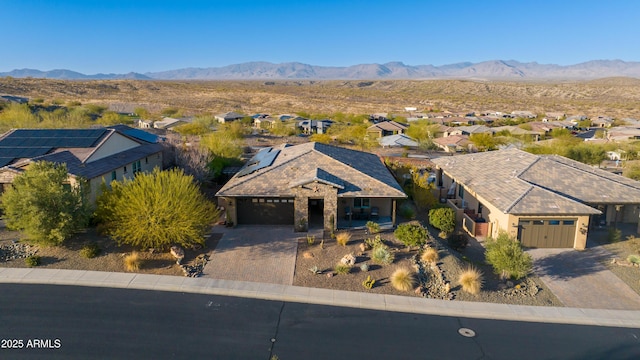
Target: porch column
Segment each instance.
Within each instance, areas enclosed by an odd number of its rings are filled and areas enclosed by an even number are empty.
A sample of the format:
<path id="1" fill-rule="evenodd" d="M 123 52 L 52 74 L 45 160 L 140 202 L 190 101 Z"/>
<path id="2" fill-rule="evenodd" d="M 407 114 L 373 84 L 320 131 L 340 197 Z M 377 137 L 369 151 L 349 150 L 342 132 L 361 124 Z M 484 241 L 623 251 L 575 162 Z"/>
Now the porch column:
<path id="1" fill-rule="evenodd" d="M 392 199 L 392 226 L 395 227 L 396 225 L 396 203 L 397 203 L 396 199 Z"/>

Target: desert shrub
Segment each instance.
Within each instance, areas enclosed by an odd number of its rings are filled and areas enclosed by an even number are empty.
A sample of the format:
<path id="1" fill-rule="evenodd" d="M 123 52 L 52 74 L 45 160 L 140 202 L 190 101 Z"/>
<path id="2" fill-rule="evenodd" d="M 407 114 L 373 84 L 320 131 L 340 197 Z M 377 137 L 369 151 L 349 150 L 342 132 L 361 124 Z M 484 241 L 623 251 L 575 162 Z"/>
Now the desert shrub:
<path id="1" fill-rule="evenodd" d="M 348 274 L 351 270 L 351 266 L 346 264 L 340 263 L 338 263 L 334 268 L 334 272 L 335 270 L 336 274 L 343 275 Z"/>
<path id="2" fill-rule="evenodd" d="M 442 208 L 437 208 L 429 210 L 429 221 L 431 225 L 445 233 L 448 234 L 452 233 L 455 229 L 455 211 L 447 206 Z"/>
<path id="3" fill-rule="evenodd" d="M 394 254 L 390 252 L 389 248 L 385 245 L 380 245 L 373 248 L 371 257 L 374 262 L 381 264 L 392 264 L 395 258 Z"/>
<path id="4" fill-rule="evenodd" d="M 90 243 L 85 245 L 84 245 L 82 249 L 80 251 L 80 255 L 85 258 L 95 258 L 99 254 L 101 250 L 97 244 L 95 243 Z"/>
<path id="5" fill-rule="evenodd" d="M 307 235 L 307 242 L 308 246 L 312 246 L 314 244 L 315 240 L 315 236 L 311 235 Z"/>
<path id="6" fill-rule="evenodd" d="M 390 278 L 391 283 L 394 288 L 401 291 L 409 291 L 414 288 L 415 278 L 414 274 L 410 270 L 403 268 L 401 268 L 394 271 Z"/>
<path id="7" fill-rule="evenodd" d="M 463 234 L 452 234 L 447 237 L 447 242 L 449 246 L 455 250 L 459 251 L 465 248 L 468 244 L 468 238 Z"/>
<path id="8" fill-rule="evenodd" d="M 486 245 L 485 256 L 487 262 L 491 264 L 495 272 L 505 277 L 509 277 L 515 279 L 519 279 L 527 275 L 531 272 L 533 263 L 531 256 L 525 252 L 520 244 L 516 239 L 511 237 L 507 233 L 503 232 L 495 239 L 489 238 Z"/>
<path id="9" fill-rule="evenodd" d="M 336 235 L 336 242 L 341 245 L 344 246 L 346 246 L 348 242 L 349 242 L 351 238 L 351 234 L 347 232 L 341 232 L 337 234 Z"/>
<path id="10" fill-rule="evenodd" d="M 363 272 L 368 272 L 369 270 L 369 265 L 366 263 L 364 263 L 360 265 L 360 270 Z"/>
<path id="11" fill-rule="evenodd" d="M 40 265 L 41 264 L 41 260 L 40 256 L 34 255 L 32 255 L 25 258 L 25 264 L 29 267 L 35 267 Z"/>
<path id="12" fill-rule="evenodd" d="M 375 284 L 376 280 L 371 278 L 371 277 L 369 274 L 366 279 L 363 281 L 362 285 L 367 289 L 372 289 Z"/>
<path id="13" fill-rule="evenodd" d="M 459 277 L 458 280 L 462 287 L 462 290 L 468 293 L 475 295 L 479 293 L 482 287 L 483 281 L 483 275 L 481 271 L 473 267 L 469 267 L 462 272 Z"/>
<path id="14" fill-rule="evenodd" d="M 398 226 L 394 233 L 394 234 L 403 244 L 409 248 L 413 246 L 419 246 L 423 245 L 426 241 L 427 237 L 427 230 L 418 223 L 406 223 Z"/>
<path id="15" fill-rule="evenodd" d="M 608 229 L 608 234 L 607 238 L 610 243 L 616 243 L 620 241 L 621 239 L 622 234 L 620 229 L 614 228 L 612 227 Z"/>
<path id="16" fill-rule="evenodd" d="M 398 212 L 399 211 L 400 216 L 401 216 L 407 219 L 414 219 L 416 215 L 415 216 L 415 211 L 410 202 L 406 201 L 400 205 Z"/>
<path id="17" fill-rule="evenodd" d="M 380 225 L 377 223 L 372 221 L 369 221 L 366 223 L 366 227 L 370 234 L 375 234 L 380 232 Z"/>
<path id="18" fill-rule="evenodd" d="M 372 249 L 375 249 L 377 246 L 384 245 L 380 236 L 381 235 L 377 235 L 373 238 L 368 238 L 364 240 L 365 245 L 368 247 Z"/>
<path id="19" fill-rule="evenodd" d="M 421 256 L 421 260 L 426 263 L 430 264 L 435 263 L 439 260 L 439 255 L 437 249 L 431 247 L 427 247 L 423 252 Z"/>
<path id="20" fill-rule="evenodd" d="M 640 256 L 638 255 L 632 254 L 627 257 L 627 261 L 632 264 L 640 264 Z"/>
<path id="21" fill-rule="evenodd" d="M 321 272 L 318 267 L 317 265 L 315 266 L 313 266 L 308 269 L 311 273 L 316 274 L 320 274 Z"/>
<path id="22" fill-rule="evenodd" d="M 131 254 L 127 255 L 124 259 L 125 270 L 130 272 L 137 271 L 139 270 L 141 265 L 142 261 L 138 253 L 136 252 L 132 252 Z"/>

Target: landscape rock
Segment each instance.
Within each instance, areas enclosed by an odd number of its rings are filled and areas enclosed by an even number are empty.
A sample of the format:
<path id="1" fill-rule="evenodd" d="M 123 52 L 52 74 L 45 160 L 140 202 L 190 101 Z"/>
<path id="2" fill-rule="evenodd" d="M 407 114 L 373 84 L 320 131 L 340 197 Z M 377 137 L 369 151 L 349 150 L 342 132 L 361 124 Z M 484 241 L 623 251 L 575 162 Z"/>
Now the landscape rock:
<path id="1" fill-rule="evenodd" d="M 340 261 L 340 263 L 347 265 L 352 266 L 355 264 L 356 260 L 355 256 L 352 254 L 346 254 Z"/>
<path id="2" fill-rule="evenodd" d="M 184 250 L 179 246 L 175 245 L 170 248 L 170 252 L 173 257 L 176 258 L 176 262 L 179 266 L 180 265 L 182 260 L 183 260 L 185 255 Z"/>

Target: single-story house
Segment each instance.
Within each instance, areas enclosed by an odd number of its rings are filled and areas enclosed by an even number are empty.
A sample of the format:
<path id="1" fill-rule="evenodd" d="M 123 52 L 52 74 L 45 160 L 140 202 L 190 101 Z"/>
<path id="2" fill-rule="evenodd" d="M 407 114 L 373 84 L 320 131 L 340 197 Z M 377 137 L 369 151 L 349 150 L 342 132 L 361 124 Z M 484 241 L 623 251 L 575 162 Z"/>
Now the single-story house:
<path id="1" fill-rule="evenodd" d="M 94 202 L 100 191 L 102 182 L 109 183 L 114 180 L 134 177 L 136 173 L 151 171 L 157 167 L 162 168 L 162 146 L 158 137 L 145 131 L 121 125 L 111 127 L 92 129 L 12 129 L 0 137 L 0 190 L 4 189 L 12 183 L 14 178 L 23 172 L 30 163 L 37 161 L 46 161 L 66 164 L 69 175 L 69 183 L 73 185 L 80 179 L 86 180 L 89 186 L 89 201 Z"/>
<path id="2" fill-rule="evenodd" d="M 222 114 L 219 114 L 214 116 L 216 120 L 220 123 L 224 123 L 243 119 L 246 116 L 232 111 L 231 112 L 227 112 Z"/>
<path id="3" fill-rule="evenodd" d="M 640 212 L 640 182 L 633 180 L 556 155 L 541 156 L 512 148 L 503 150 L 432 159 L 437 168 L 437 191 L 440 199 L 456 210 L 459 228 L 474 236 L 480 237 L 489 236 L 496 237 L 502 230 L 517 238 L 524 246 L 533 247 L 566 248 L 585 249 L 588 232 L 593 228 L 620 223 L 638 224 Z"/>
<path id="4" fill-rule="evenodd" d="M 306 119 L 298 122 L 297 127 L 305 134 L 326 134 L 329 128 L 333 123 L 333 121 L 328 119 L 318 120 L 312 120 Z"/>
<path id="5" fill-rule="evenodd" d="M 234 224 L 271 224 L 292 225 L 296 230 L 303 231 L 312 223 L 327 230 L 336 229 L 340 220 L 365 217 L 384 219 L 395 224 L 396 210 L 396 201 L 407 197 L 391 173 L 377 155 L 314 142 L 292 146 L 285 144 L 279 146 L 262 149 L 235 174 L 217 193 L 219 204 L 225 208 L 228 221 Z"/>
<path id="6" fill-rule="evenodd" d="M 187 123 L 188 122 L 183 119 L 179 119 L 168 117 L 164 117 L 161 121 L 156 121 L 153 123 L 153 127 L 157 129 L 163 129 L 167 130 L 180 125 L 187 124 Z"/>
<path id="7" fill-rule="evenodd" d="M 440 148 L 446 152 L 450 152 L 452 153 L 465 151 L 469 151 L 470 147 L 473 143 L 469 139 L 469 135 L 452 135 L 447 137 L 435 138 L 431 140 Z"/>
<path id="8" fill-rule="evenodd" d="M 408 126 L 394 121 L 381 121 L 367 128 L 367 134 L 375 138 L 380 138 L 386 136 L 399 134 L 403 134 L 407 130 Z"/>
<path id="9" fill-rule="evenodd" d="M 378 139 L 379 143 L 383 148 L 392 147 L 400 147 L 417 148 L 419 144 L 412 138 L 404 134 L 398 134 L 392 135 L 382 137 Z"/>

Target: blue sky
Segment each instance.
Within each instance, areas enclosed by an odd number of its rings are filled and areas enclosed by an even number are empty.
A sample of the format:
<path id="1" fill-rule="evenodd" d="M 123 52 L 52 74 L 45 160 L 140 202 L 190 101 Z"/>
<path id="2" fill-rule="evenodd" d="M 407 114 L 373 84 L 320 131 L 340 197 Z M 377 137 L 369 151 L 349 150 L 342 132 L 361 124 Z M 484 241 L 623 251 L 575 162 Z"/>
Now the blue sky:
<path id="1" fill-rule="evenodd" d="M 69 69 L 88 74 L 161 71 L 189 67 L 215 67 L 252 61 L 285 62 L 300 62 L 314 65 L 337 66 L 398 61 L 411 65 L 441 65 L 467 61 L 474 62 L 499 59 L 566 65 L 592 60 L 613 59 L 640 61 L 640 40 L 638 27 L 640 0 L 581 1 L 541 0 L 534 1 L 450 0 L 339 1 L 335 0 L 278 0 L 142 1 L 0 0 L 0 31 L 4 36 L 0 51 L 0 72 L 18 68 L 53 69 Z"/>

